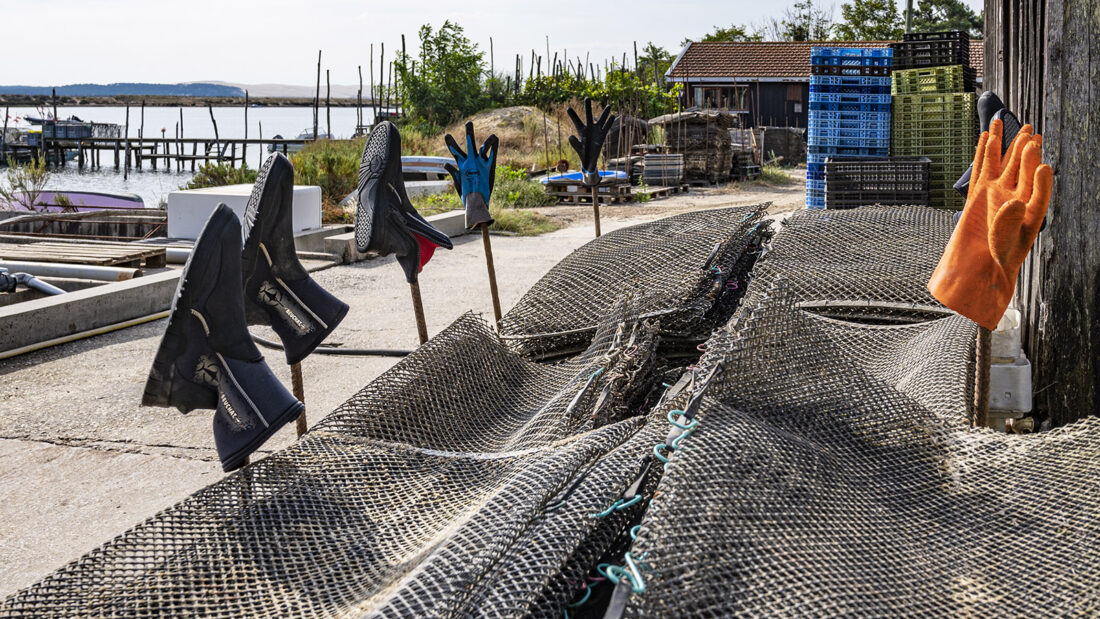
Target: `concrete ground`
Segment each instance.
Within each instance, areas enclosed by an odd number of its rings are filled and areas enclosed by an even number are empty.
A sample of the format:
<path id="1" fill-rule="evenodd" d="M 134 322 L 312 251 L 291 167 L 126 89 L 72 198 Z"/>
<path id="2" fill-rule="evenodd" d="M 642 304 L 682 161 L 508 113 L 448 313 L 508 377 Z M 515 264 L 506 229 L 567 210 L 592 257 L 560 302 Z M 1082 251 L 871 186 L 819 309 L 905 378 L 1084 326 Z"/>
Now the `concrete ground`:
<path id="1" fill-rule="evenodd" d="M 143 408 L 139 404 L 146 376 L 166 321 L 158 321 L 0 361 L 0 597 L 13 593 L 223 476 L 213 448 L 210 411 L 198 411 L 184 416 L 174 409 Z M 352 306 L 348 316 L 329 339 L 348 347 L 412 349 L 418 344 L 407 284 L 392 257 L 330 268 L 313 274 L 318 283 Z M 458 237 L 453 252 L 439 252 L 420 277 L 429 333 L 435 334 L 468 310 L 493 319 L 480 235 Z M 592 238 L 591 207 L 554 207 L 541 210 L 572 223 L 567 228 L 538 237 L 494 236 L 492 240 L 501 299 L 505 311 L 555 263 Z M 711 189 L 637 205 L 602 208 L 601 227 L 606 231 L 688 210 L 774 201 L 773 212 L 791 211 L 803 205 L 801 183 L 777 188 L 750 184 L 744 189 Z M 317 421 L 397 361 L 393 359 L 314 355 L 303 363 L 307 412 L 311 423 Z M 254 459 L 294 441 L 293 423 L 271 439 Z M 264 354 L 279 378 L 290 385 L 290 374 L 280 351 L 266 350 Z"/>

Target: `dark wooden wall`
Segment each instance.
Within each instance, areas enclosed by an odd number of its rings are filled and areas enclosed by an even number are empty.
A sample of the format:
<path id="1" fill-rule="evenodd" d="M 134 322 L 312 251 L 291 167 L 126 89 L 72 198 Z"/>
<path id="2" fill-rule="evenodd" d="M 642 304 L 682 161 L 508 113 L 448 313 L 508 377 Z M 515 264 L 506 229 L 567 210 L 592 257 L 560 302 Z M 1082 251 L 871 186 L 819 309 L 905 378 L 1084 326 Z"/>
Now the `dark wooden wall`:
<path id="1" fill-rule="evenodd" d="M 1100 0 L 986 0 L 985 82 L 1024 120 L 1035 124 L 1044 135 L 1044 159 L 1054 167 L 1055 182 L 1047 224 L 1021 274 L 1017 294 L 1025 320 L 1025 346 L 1034 366 L 1035 407 L 1049 414 L 1057 426 L 1100 411 L 1100 166 L 1096 152 L 1100 147 Z M 1089 48 L 1094 41 L 1099 43 L 1095 65 Z"/>

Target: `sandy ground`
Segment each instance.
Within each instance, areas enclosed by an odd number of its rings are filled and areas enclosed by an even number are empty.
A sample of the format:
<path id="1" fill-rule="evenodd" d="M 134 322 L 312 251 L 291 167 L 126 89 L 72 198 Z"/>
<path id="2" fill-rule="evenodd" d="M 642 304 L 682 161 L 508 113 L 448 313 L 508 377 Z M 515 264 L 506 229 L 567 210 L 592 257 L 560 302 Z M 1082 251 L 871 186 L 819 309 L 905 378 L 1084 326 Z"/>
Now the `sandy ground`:
<path id="1" fill-rule="evenodd" d="M 145 379 L 165 322 L 159 321 L 51 348 L 0 362 L 0 597 L 16 591 L 223 476 L 213 448 L 209 410 L 182 415 L 174 409 L 143 408 L 139 404 Z M 407 284 L 392 257 L 330 268 L 313 274 L 319 283 L 349 304 L 352 310 L 329 340 L 351 347 L 411 349 L 417 343 Z M 468 310 L 493 319 L 480 236 L 470 235 L 456 239 L 455 250 L 438 254 L 420 276 L 429 332 L 435 334 Z M 553 207 L 542 210 L 571 223 L 567 228 L 539 237 L 493 236 L 493 247 L 502 303 L 505 311 L 556 262 L 592 238 L 591 207 Z M 690 210 L 771 202 L 775 213 L 802 207 L 802 183 L 778 187 L 753 184 L 737 189 L 709 189 L 635 205 L 600 209 L 603 231 Z M 321 418 L 393 364 L 397 359 L 313 355 L 303 363 L 307 410 L 311 423 Z M 294 441 L 293 424 L 269 440 L 258 457 Z M 289 386 L 291 378 L 278 350 L 264 352 L 278 377 Z"/>

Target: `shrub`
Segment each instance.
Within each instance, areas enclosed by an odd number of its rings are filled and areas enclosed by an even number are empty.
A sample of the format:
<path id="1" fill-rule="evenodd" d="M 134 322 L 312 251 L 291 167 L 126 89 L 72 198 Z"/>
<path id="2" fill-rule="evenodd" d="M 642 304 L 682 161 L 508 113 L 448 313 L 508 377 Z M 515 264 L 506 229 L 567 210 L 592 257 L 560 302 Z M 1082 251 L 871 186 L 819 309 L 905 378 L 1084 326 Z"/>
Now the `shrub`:
<path id="1" fill-rule="evenodd" d="M 255 182 L 257 175 L 257 171 L 251 169 L 246 166 L 238 168 L 226 164 L 210 163 L 202 164 L 197 173 L 182 189 L 193 189 L 222 186 L 236 184 L 251 184 Z"/>

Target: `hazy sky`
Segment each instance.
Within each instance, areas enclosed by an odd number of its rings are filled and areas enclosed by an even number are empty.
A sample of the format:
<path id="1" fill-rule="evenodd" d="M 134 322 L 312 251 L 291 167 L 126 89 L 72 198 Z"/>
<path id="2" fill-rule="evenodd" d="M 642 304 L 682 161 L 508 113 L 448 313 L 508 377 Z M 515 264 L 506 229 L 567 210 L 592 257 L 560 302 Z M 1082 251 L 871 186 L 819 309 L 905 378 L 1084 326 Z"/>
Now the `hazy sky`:
<path id="1" fill-rule="evenodd" d="M 567 49 L 572 58 L 590 51 L 593 61 L 632 52 L 635 39 L 641 47 L 648 40 L 678 52 L 682 38 L 702 35 L 717 24 L 764 22 L 795 1 L 645 0 L 615 3 L 588 0 L 443 2 L 439 0 L 390 0 L 383 2 L 357 0 L 187 0 L 172 2 L 161 0 L 38 0 L 33 2 L 2 0 L 3 41 L 9 54 L 0 71 L 0 84 L 54 85 L 84 82 L 176 82 L 214 80 L 241 83 L 310 84 L 314 81 L 317 49 L 324 50 L 324 67 L 331 70 L 333 84 L 357 83 L 356 66 L 362 64 L 367 73 L 370 43 L 385 43 L 388 62 L 404 33 L 412 52 L 416 47 L 416 30 L 426 22 L 439 26 L 447 18 L 462 25 L 471 39 L 487 51 L 492 36 L 497 70 L 513 65 L 516 52 L 529 57 L 532 47 L 544 54 L 548 34 L 552 52 Z M 982 0 L 965 0 L 974 10 L 981 10 Z M 834 14 L 839 20 L 841 0 L 836 0 Z"/>

